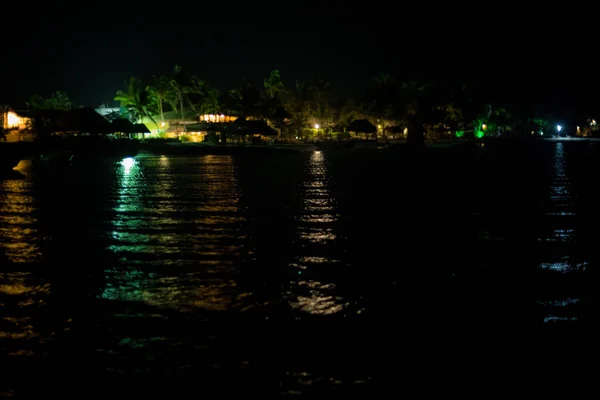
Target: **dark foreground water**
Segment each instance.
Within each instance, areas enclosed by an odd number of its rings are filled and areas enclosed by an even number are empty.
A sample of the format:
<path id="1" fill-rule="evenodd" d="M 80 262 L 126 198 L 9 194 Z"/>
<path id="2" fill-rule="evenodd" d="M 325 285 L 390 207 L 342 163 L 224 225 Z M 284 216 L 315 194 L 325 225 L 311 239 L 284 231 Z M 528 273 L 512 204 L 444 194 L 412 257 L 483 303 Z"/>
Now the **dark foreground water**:
<path id="1" fill-rule="evenodd" d="M 280 155 L 207 156 L 185 157 L 145 154 L 132 159 L 82 163 L 60 168 L 22 162 L 17 172 L 0 178 L 0 325 L 0 394 L 14 398 L 67 397 L 194 397 L 310 395 L 368 396 L 383 389 L 402 393 L 410 389 L 447 391 L 452 387 L 474 388 L 491 380 L 518 383 L 517 370 L 523 380 L 563 378 L 597 356 L 600 280 L 598 276 L 598 214 L 597 173 L 600 159 L 593 141 L 549 141 L 541 143 L 490 147 L 477 150 L 433 149 L 413 158 L 398 150 L 351 150 Z"/>

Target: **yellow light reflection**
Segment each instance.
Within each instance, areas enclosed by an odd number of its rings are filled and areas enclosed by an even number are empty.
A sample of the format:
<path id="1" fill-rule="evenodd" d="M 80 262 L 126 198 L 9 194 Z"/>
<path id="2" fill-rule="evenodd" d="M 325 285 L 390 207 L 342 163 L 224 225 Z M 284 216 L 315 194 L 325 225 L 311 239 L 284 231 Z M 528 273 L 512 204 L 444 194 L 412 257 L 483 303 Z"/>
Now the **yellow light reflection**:
<path id="1" fill-rule="evenodd" d="M 9 179 L 0 181 L 0 247 L 4 248 L 5 254 L 9 261 L 21 263 L 36 261 L 41 258 L 41 251 L 37 244 L 39 241 L 39 237 L 37 213 L 38 208 L 33 196 L 33 189 L 31 180 L 27 179 Z"/>
<path id="2" fill-rule="evenodd" d="M 325 257 L 319 247 L 326 245 L 330 254 L 335 252 L 335 242 L 337 238 L 334 227 L 337 218 L 335 210 L 335 201 L 328 187 L 329 175 L 324 151 L 314 151 L 311 155 L 306 167 L 307 177 L 302 184 L 302 214 L 298 219 L 298 235 L 301 241 L 307 242 L 307 254 L 299 254 L 288 267 L 297 270 L 298 281 L 292 281 L 290 290 L 287 294 L 291 307 L 297 310 L 311 314 L 324 315 L 333 314 L 343 311 L 346 307 L 343 298 L 336 295 L 335 282 L 324 282 L 325 278 L 320 276 L 320 271 L 340 261 L 329 256 Z M 310 252 L 317 250 L 320 254 L 315 254 Z"/>

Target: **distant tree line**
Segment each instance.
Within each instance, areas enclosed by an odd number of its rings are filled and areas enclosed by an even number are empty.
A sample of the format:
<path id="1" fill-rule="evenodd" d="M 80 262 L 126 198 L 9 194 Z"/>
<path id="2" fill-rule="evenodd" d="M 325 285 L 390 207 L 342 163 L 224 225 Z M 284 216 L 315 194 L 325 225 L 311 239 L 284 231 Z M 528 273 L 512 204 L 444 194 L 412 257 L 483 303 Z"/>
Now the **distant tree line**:
<path id="1" fill-rule="evenodd" d="M 362 96 L 351 99 L 334 98 L 329 82 L 319 77 L 309 81 L 298 80 L 289 85 L 284 84 L 279 70 L 272 70 L 258 88 L 245 81 L 238 87 L 224 93 L 177 64 L 172 71 L 154 76 L 148 80 L 132 77 L 126 81 L 124 89 L 117 92 L 114 99 L 120 102 L 122 115 L 134 122 L 149 120 L 157 124 L 168 119 L 195 120 L 202 114 L 222 114 L 265 120 L 284 138 L 343 138 L 349 135 L 347 128 L 352 121 L 364 118 L 378 128 L 378 135 L 389 137 L 403 136 L 411 132 L 431 138 L 460 137 L 472 138 L 502 133 L 541 133 L 552 130 L 555 119 L 549 114 L 540 115 L 532 110 L 517 104 L 507 105 L 490 102 L 481 91 L 477 81 L 435 81 L 401 80 L 383 73 L 373 77 Z M 57 92 L 48 98 L 33 95 L 28 103 L 29 109 L 69 109 L 73 105 L 65 93 Z"/>

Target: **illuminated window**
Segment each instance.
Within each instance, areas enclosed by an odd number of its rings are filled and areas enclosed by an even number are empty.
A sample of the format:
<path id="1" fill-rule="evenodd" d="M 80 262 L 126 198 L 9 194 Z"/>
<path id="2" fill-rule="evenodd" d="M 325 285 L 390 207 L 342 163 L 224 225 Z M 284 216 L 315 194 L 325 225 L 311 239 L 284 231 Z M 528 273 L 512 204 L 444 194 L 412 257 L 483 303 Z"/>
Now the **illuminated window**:
<path id="1" fill-rule="evenodd" d="M 19 116 L 12 112 L 8 112 L 7 115 L 7 122 L 8 128 L 12 128 L 17 127 L 19 126 L 21 122 L 21 118 Z"/>

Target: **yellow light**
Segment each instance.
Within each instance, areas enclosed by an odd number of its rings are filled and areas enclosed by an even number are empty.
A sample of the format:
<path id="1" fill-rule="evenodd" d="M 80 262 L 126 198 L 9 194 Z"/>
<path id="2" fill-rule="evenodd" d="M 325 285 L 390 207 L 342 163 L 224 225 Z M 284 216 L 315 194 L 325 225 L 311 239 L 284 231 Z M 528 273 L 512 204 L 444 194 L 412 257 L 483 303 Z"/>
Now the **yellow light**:
<path id="1" fill-rule="evenodd" d="M 315 124 L 315 129 L 319 129 L 320 128 L 319 124 Z"/>
<path id="2" fill-rule="evenodd" d="M 380 129 L 383 127 L 380 125 L 377 126 L 379 130 Z"/>
<path id="3" fill-rule="evenodd" d="M 165 126 L 165 123 L 163 122 L 161 122 L 160 126 L 163 127 Z"/>
<path id="4" fill-rule="evenodd" d="M 408 128 L 405 128 L 403 132 L 405 136 L 406 134 L 407 136 L 408 130 Z"/>
<path id="5" fill-rule="evenodd" d="M 221 114 L 220 117 L 223 118 L 224 118 L 224 114 Z"/>
<path id="6" fill-rule="evenodd" d="M 12 112 L 8 112 L 7 119 L 7 123 L 9 128 L 12 128 L 18 126 L 20 123 L 20 119 L 16 114 Z"/>
<path id="7" fill-rule="evenodd" d="M 487 125 L 486 124 L 482 124 L 481 128 L 485 131 L 487 129 Z"/>

